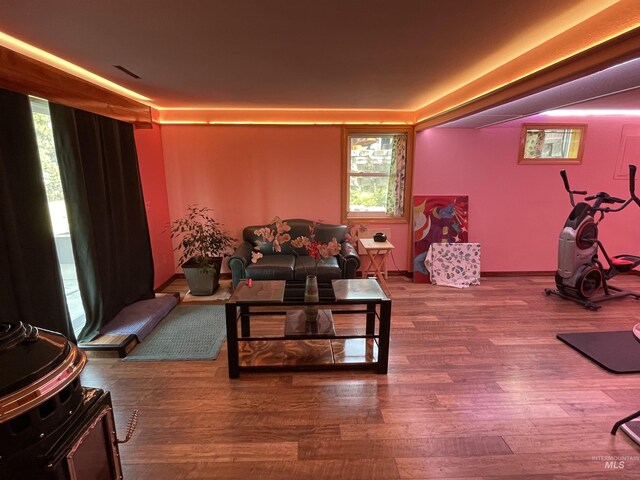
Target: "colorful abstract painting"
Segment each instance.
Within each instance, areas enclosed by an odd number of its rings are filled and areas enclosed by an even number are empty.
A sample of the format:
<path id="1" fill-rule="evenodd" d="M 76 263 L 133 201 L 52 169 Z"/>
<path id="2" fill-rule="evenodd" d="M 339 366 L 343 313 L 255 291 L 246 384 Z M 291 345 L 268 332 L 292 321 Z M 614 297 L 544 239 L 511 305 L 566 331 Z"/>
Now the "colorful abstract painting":
<path id="1" fill-rule="evenodd" d="M 413 267 L 414 272 L 413 277 L 415 283 L 426 283 L 430 281 L 429 274 L 425 267 L 424 261 L 429 247 L 432 243 L 468 243 L 468 196 L 437 196 L 415 195 L 413 199 L 413 230 L 414 234 Z"/>

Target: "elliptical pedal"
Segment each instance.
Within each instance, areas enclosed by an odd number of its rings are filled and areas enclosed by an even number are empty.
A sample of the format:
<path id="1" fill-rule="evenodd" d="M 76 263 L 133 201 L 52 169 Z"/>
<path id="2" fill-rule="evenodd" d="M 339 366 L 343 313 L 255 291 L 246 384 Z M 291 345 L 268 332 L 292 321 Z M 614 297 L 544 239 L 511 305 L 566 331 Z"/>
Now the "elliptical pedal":
<path id="1" fill-rule="evenodd" d="M 590 310 L 595 311 L 599 310 L 601 307 L 601 305 L 592 302 L 588 300 L 574 297 L 564 294 L 559 291 L 555 289 L 545 288 L 544 292 L 547 296 L 554 295 L 564 299 L 570 300 L 581 305 Z"/>

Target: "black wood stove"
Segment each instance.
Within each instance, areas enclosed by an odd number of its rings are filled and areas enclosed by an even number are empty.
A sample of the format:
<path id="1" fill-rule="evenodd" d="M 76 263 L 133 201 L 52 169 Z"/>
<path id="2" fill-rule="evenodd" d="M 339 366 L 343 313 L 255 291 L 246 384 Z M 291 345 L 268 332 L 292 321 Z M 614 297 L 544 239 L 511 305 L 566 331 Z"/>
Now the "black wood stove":
<path id="1" fill-rule="evenodd" d="M 23 324 L 0 323 L 0 479 L 23 480 L 30 479 L 109 480 L 122 478 L 122 473 L 110 394 L 101 389 L 81 387 L 79 376 L 86 362 L 85 354 L 60 334 Z"/>

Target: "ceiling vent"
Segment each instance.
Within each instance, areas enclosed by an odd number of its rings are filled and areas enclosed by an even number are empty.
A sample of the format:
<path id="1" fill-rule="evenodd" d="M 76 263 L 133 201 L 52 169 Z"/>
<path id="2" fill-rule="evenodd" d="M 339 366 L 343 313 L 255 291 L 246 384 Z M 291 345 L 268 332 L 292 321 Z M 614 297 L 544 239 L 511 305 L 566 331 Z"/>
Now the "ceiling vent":
<path id="1" fill-rule="evenodd" d="M 141 77 L 124 67 L 120 65 L 114 65 L 115 68 L 136 79 L 140 79 Z"/>

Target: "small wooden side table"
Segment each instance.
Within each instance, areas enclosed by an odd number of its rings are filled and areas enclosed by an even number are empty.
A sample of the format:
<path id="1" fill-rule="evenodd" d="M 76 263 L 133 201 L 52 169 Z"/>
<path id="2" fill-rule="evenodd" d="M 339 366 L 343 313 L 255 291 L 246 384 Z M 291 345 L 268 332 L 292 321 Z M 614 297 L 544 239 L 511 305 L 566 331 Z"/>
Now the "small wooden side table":
<path id="1" fill-rule="evenodd" d="M 389 253 L 394 249 L 394 245 L 389 241 L 381 242 L 377 242 L 370 238 L 368 239 L 360 239 L 359 241 L 362 247 L 366 252 L 369 259 L 369 264 L 365 269 L 363 266 L 363 277 L 367 276 L 369 272 L 373 270 L 380 283 L 383 287 L 387 288 L 386 279 L 388 275 L 386 258 Z"/>

